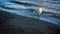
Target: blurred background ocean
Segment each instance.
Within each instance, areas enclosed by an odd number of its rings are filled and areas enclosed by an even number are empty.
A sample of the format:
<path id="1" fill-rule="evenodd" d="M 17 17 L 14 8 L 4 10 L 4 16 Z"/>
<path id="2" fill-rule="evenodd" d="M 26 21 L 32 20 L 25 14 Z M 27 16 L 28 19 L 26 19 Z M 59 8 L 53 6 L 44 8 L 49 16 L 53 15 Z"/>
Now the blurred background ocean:
<path id="1" fill-rule="evenodd" d="M 60 25 L 60 0 L 0 0 L 0 10 L 1 10 L 12 13 L 20 15 L 31 18 L 33 17 L 34 18 L 38 17 L 34 14 L 31 12 L 33 11 L 39 8 L 39 7 L 44 8 L 45 8 L 45 12 L 40 15 L 41 16 L 36 19 L 38 19 L 52 23 Z"/>

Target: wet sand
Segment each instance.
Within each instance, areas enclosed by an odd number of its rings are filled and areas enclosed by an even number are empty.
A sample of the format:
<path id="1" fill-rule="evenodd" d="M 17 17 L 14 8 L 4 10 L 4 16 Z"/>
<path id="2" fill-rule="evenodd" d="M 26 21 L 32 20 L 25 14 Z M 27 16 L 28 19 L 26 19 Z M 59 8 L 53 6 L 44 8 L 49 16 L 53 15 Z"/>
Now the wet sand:
<path id="1" fill-rule="evenodd" d="M 10 13 L 3 11 L 0 10 L 0 34 L 60 34 L 60 26 L 58 25 L 53 24 L 45 21 L 39 20 L 34 18 L 30 18 L 22 16 L 15 14 Z"/>

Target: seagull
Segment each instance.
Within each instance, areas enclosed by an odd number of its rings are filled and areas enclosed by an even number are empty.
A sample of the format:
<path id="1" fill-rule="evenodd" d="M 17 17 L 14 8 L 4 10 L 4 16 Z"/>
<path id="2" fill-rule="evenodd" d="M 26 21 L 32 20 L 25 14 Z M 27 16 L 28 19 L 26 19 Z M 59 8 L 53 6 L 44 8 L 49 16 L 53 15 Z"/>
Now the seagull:
<path id="1" fill-rule="evenodd" d="M 37 10 L 33 11 L 33 13 L 38 15 L 39 14 L 43 13 L 44 12 L 44 8 L 38 8 Z"/>
<path id="2" fill-rule="evenodd" d="M 31 17 L 36 18 L 40 18 L 40 16 L 45 10 L 45 8 L 41 8 L 40 6 L 40 8 L 33 10 L 35 9 L 30 9 L 33 14 L 35 15 Z"/>

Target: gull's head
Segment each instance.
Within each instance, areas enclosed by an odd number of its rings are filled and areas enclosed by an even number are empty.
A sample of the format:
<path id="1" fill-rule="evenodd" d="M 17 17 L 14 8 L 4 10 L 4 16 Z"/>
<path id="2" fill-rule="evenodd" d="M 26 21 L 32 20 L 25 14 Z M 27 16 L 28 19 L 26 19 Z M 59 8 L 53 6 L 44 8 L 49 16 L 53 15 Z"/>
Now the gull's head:
<path id="1" fill-rule="evenodd" d="M 36 14 L 41 14 L 44 10 L 44 8 L 39 8 L 35 11 L 33 12 Z"/>
<path id="2" fill-rule="evenodd" d="M 38 11 L 40 15 L 44 10 L 43 8 L 39 8 Z"/>

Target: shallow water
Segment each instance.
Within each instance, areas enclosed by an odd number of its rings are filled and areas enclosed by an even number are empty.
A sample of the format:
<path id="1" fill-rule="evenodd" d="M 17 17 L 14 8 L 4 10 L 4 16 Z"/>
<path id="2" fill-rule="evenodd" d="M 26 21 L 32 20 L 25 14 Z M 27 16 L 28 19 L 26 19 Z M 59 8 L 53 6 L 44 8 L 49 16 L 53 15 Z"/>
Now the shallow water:
<path id="1" fill-rule="evenodd" d="M 45 21 L 49 22 L 60 25 L 60 0 L 0 0 L 0 10 L 1 10 L 13 13 L 24 16 L 28 17 L 35 18 Z M 45 8 L 45 12 L 40 15 L 39 16 L 39 17 L 31 12 L 39 8 L 40 7 Z"/>

